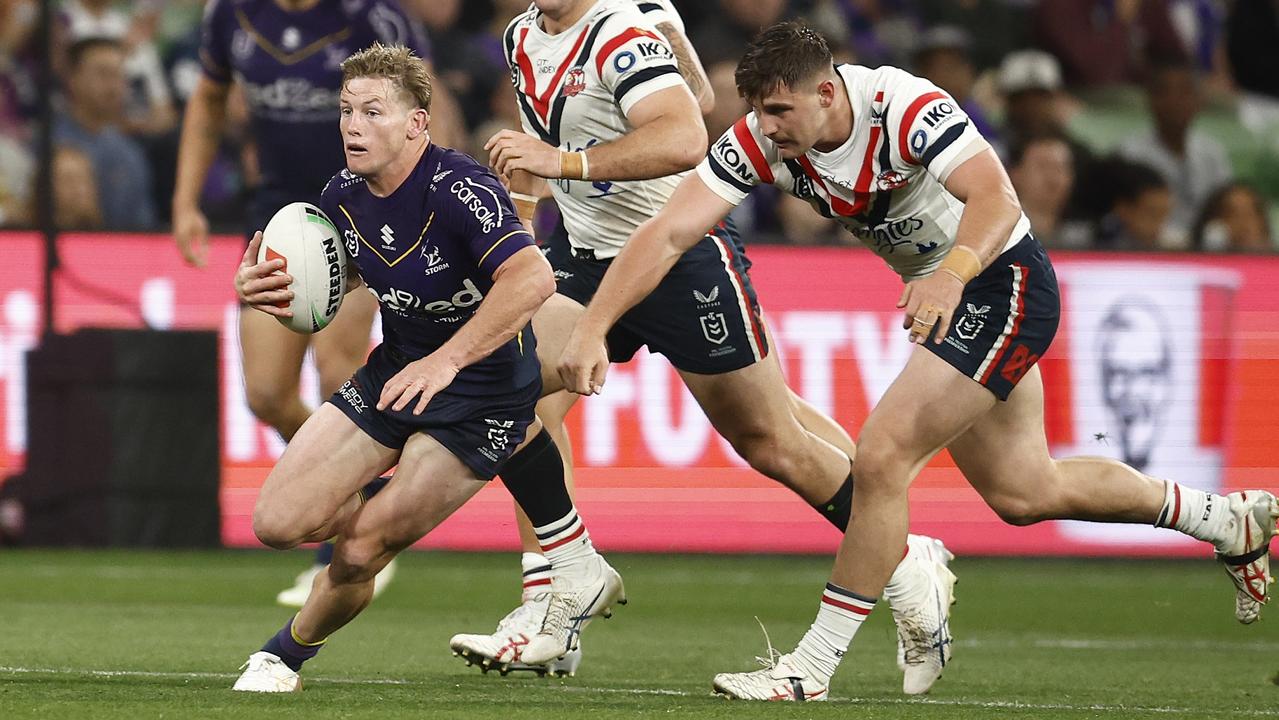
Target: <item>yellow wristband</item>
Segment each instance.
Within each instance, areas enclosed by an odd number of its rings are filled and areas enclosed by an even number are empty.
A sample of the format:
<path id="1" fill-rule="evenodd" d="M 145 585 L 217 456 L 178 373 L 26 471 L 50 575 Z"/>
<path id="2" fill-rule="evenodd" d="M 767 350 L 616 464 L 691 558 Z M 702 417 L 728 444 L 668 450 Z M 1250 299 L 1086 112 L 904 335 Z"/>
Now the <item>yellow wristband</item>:
<path id="1" fill-rule="evenodd" d="M 586 154 L 583 150 L 582 152 L 561 152 L 560 157 L 560 177 L 565 179 L 584 180 L 589 179 L 588 163 L 586 158 Z"/>
<path id="2" fill-rule="evenodd" d="M 950 251 L 943 260 L 938 271 L 950 273 L 965 285 L 982 271 L 982 264 L 976 252 L 972 248 L 961 245 L 954 245 Z"/>

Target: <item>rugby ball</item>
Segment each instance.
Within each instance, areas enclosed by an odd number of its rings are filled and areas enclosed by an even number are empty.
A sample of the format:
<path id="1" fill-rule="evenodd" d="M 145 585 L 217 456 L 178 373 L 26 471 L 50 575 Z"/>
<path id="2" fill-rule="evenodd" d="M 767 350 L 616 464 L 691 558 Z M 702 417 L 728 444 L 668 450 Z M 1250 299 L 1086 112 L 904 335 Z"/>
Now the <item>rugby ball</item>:
<path id="1" fill-rule="evenodd" d="M 291 318 L 277 317 L 281 324 L 298 333 L 311 334 L 323 329 L 334 319 L 342 303 L 346 286 L 346 257 L 339 233 L 329 218 L 316 206 L 303 202 L 294 202 L 283 207 L 275 213 L 265 228 L 257 259 L 259 263 L 277 259 L 285 261 L 283 270 L 293 278 L 289 288 L 294 294 L 292 301 L 278 305 L 287 308 L 293 313 Z"/>

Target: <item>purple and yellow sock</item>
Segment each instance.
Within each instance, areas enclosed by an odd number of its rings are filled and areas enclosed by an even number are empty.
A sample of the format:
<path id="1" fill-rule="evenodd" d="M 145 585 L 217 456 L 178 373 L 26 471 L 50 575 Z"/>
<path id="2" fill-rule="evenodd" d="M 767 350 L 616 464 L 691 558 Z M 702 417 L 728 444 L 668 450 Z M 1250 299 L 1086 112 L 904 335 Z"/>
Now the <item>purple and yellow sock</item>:
<path id="1" fill-rule="evenodd" d="M 276 655 L 290 668 L 296 672 L 300 671 L 302 664 L 307 660 L 315 656 L 327 641 L 327 639 L 312 643 L 308 643 L 300 639 L 292 628 L 296 616 L 288 621 L 280 631 L 264 644 L 262 651 Z"/>

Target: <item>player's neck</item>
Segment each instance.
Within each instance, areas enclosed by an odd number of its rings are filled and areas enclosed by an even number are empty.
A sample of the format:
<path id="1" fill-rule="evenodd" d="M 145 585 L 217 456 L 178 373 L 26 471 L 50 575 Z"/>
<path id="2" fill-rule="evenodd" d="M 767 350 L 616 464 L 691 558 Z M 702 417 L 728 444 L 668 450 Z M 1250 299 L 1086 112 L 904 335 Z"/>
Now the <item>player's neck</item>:
<path id="1" fill-rule="evenodd" d="M 542 14 L 543 31 L 550 35 L 556 35 L 577 23 L 595 3 L 595 0 L 576 0 L 578 1 L 554 17 L 546 12 Z"/>
<path id="2" fill-rule="evenodd" d="M 376 197 L 383 198 L 387 197 L 396 191 L 406 180 L 420 161 L 429 146 L 429 137 L 425 134 L 410 143 L 405 152 L 380 172 L 375 175 L 365 177 L 366 185 L 371 193 Z"/>
<path id="3" fill-rule="evenodd" d="M 835 72 L 836 84 L 836 90 L 832 105 L 826 112 L 826 128 L 818 142 L 814 144 L 813 149 L 819 152 L 831 152 L 843 146 L 848 140 L 852 134 L 854 122 L 854 115 L 842 77 Z"/>

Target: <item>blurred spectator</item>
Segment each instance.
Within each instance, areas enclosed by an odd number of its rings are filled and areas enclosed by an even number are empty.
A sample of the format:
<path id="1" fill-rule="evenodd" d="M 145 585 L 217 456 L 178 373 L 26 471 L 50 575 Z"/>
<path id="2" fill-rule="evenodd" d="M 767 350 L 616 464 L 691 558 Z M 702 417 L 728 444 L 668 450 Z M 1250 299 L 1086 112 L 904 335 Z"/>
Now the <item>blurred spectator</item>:
<path id="1" fill-rule="evenodd" d="M 1254 133 L 1270 135 L 1279 125 L 1279 32 L 1279 0 L 1239 0 L 1231 3 L 1226 24 L 1228 58 L 1235 81 L 1242 91 L 1239 106 L 1239 116 L 1242 123 Z"/>
<path id="2" fill-rule="evenodd" d="M 1119 250 L 1157 250 L 1166 249 L 1163 244 L 1164 229 L 1172 209 L 1172 193 L 1160 175 L 1154 170 L 1144 165 L 1130 163 L 1121 159 L 1112 159 L 1104 163 L 1105 172 L 1098 177 L 1104 181 L 1111 204 L 1109 212 L 1101 218 L 1098 230 L 1098 242 L 1102 248 Z"/>
<path id="3" fill-rule="evenodd" d="M 1065 116 L 1060 64 L 1051 54 L 1036 50 L 1023 50 L 1009 54 L 1001 64 L 997 77 L 997 84 L 1005 103 L 1005 122 L 1002 137 L 1006 149 L 1024 146 L 1032 139 L 1048 135 L 1060 136 L 1068 143 L 1073 165 L 1074 186 L 1064 214 L 1069 218 L 1094 220 L 1108 209 L 1109 198 L 1097 199 L 1090 179 L 1095 161 L 1092 151 L 1069 132 Z M 1005 162 L 1012 161 L 1005 155 Z"/>
<path id="4" fill-rule="evenodd" d="M 1034 15 L 1034 30 L 1040 44 L 1062 61 L 1067 83 L 1073 86 L 1098 86 L 1143 81 L 1147 64 L 1153 59 L 1184 58 L 1186 52 L 1170 20 L 1166 0 L 1040 0 Z"/>
<path id="5" fill-rule="evenodd" d="M 919 23 L 913 0 L 834 0 L 844 17 L 848 35 L 846 41 L 861 64 L 871 67 L 876 67 L 886 64 L 904 67 L 915 44 Z"/>
<path id="6" fill-rule="evenodd" d="M 750 113 L 750 107 L 739 95 L 735 80 L 736 63 L 732 61 L 722 61 L 707 67 L 707 75 L 715 100 L 712 110 L 704 117 L 709 139 L 717 139 L 739 119 Z"/>
<path id="7" fill-rule="evenodd" d="M 1195 250 L 1220 252 L 1271 252 L 1275 249 L 1269 225 L 1266 202 L 1255 189 L 1240 183 L 1230 183 L 1216 190 L 1208 199 L 1195 225 L 1191 244 Z"/>
<path id="8" fill-rule="evenodd" d="M 58 228 L 83 230 L 101 228 L 103 224 L 99 194 L 95 182 L 93 165 L 89 157 L 78 149 L 68 146 L 60 146 L 54 149 L 52 172 L 53 178 L 55 223 Z"/>
<path id="9" fill-rule="evenodd" d="M 0 131 L 24 121 L 27 115 L 34 109 L 38 92 L 35 83 L 33 44 L 32 40 L 37 29 L 39 6 L 35 0 L 0 0 Z"/>
<path id="10" fill-rule="evenodd" d="M 429 34 L 436 74 L 444 86 L 448 88 L 460 106 L 467 127 L 475 127 L 486 119 L 489 110 L 488 102 L 494 87 L 502 87 L 509 93 L 509 74 L 500 44 L 501 33 L 510 20 L 527 9 L 529 3 L 523 2 L 506 16 L 507 8 L 497 7 L 494 11 L 494 21 L 496 25 L 498 15 L 504 15 L 500 25 L 489 38 L 498 42 L 485 42 L 484 35 L 475 35 L 458 26 L 463 9 L 462 0 L 412 0 L 404 3 L 405 7 L 422 20 Z"/>
<path id="11" fill-rule="evenodd" d="M 971 58 L 979 72 L 998 66 L 1003 57 L 1017 48 L 1024 47 L 1029 43 L 1029 14 L 1025 3 L 1006 0 L 917 0 L 921 20 L 928 26 L 947 25 L 962 28 L 972 40 Z"/>
<path id="12" fill-rule="evenodd" d="M 1047 134 L 1030 138 L 1011 149 L 1008 170 L 1022 208 L 1030 221 L 1033 232 L 1044 245 L 1051 248 L 1085 248 L 1091 243 L 1091 233 L 1084 223 L 1066 219 L 1065 214 L 1075 181 L 1074 166 L 1071 148 L 1066 138 L 1058 134 Z"/>
<path id="13" fill-rule="evenodd" d="M 35 162 L 25 143 L 18 138 L 0 131 L 0 168 L 4 168 L 0 175 L 0 227 L 9 227 L 29 225 L 34 221 L 34 209 L 32 205 L 32 186 L 34 178 Z"/>
<path id="14" fill-rule="evenodd" d="M 152 0 L 135 2 L 132 15 L 121 10 L 112 0 L 67 0 L 60 9 L 62 45 L 66 47 L 84 38 L 103 37 L 115 39 L 121 42 L 127 54 L 124 67 L 128 88 L 122 127 L 127 133 L 141 135 L 156 135 L 171 131 L 176 127 L 177 115 L 168 85 L 168 79 L 153 39 L 163 3 Z"/>
<path id="15" fill-rule="evenodd" d="M 735 64 L 740 59 L 746 43 L 762 29 L 785 18 L 787 7 L 787 0 L 718 0 L 723 12 L 702 25 L 699 32 L 691 33 L 693 43 L 704 64 L 708 65 L 723 61 L 730 61 Z"/>
<path id="16" fill-rule="evenodd" d="M 989 121 L 985 109 L 971 97 L 977 71 L 970 58 L 971 38 L 964 29 L 953 26 L 934 26 L 921 35 L 913 55 L 913 73 L 931 81 L 956 100 L 980 133 L 991 143 L 998 143 L 998 129 Z"/>
<path id="17" fill-rule="evenodd" d="M 127 89 L 124 71 L 125 49 L 120 41 L 108 38 L 88 38 L 74 42 L 69 48 L 67 70 L 68 112 L 55 118 L 54 134 L 56 141 L 76 147 L 88 155 L 94 167 L 104 227 L 108 229 L 153 229 L 157 221 L 152 188 L 151 172 L 141 147 L 121 131 L 120 126 Z"/>
<path id="18" fill-rule="evenodd" d="M 1191 127 L 1201 108 L 1199 89 L 1193 68 L 1185 61 L 1158 64 L 1152 69 L 1147 85 L 1149 106 L 1153 122 L 1153 128 L 1128 138 L 1121 143 L 1118 153 L 1132 161 L 1147 164 L 1160 173 L 1174 196 L 1169 242 L 1175 247 L 1188 247 L 1191 225 L 1209 194 L 1232 178 L 1232 169 L 1222 144 Z"/>
<path id="19" fill-rule="evenodd" d="M 1169 0 L 1169 14 L 1171 22 L 1181 40 L 1191 63 L 1210 86 L 1214 94 L 1223 94 L 1229 91 L 1233 85 L 1224 48 L 1226 11 L 1224 0 Z"/>

